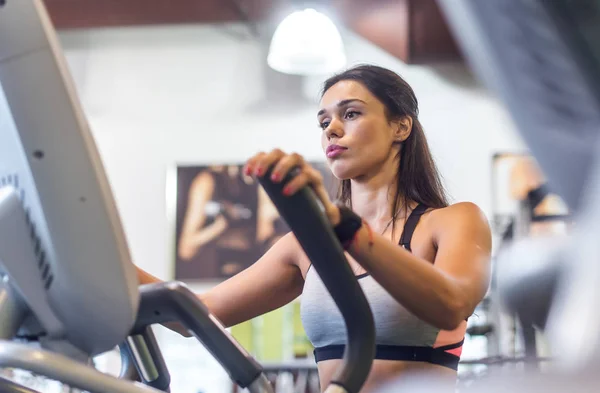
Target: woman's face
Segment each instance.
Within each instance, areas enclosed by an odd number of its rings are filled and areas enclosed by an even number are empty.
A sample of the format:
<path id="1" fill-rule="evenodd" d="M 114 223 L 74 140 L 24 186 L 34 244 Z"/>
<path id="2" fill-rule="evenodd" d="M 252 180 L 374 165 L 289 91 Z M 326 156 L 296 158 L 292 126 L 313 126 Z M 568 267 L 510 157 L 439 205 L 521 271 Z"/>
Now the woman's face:
<path id="1" fill-rule="evenodd" d="M 392 163 L 397 154 L 399 148 L 397 143 L 409 136 L 412 124 L 410 118 L 405 119 L 401 122 L 389 122 L 386 116 L 385 107 L 366 87 L 359 82 L 348 80 L 337 83 L 325 92 L 321 100 L 318 116 L 319 125 L 323 129 L 322 138 L 322 146 L 333 174 L 339 179 L 357 178 L 381 171 L 386 163 Z M 406 126 L 407 120 L 411 124 Z"/>

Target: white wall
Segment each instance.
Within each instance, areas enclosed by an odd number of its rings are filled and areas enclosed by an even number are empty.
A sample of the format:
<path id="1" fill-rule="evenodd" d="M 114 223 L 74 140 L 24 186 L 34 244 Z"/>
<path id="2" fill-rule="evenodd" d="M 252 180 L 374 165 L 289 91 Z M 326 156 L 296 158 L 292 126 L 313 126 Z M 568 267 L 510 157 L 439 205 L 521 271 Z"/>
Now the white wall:
<path id="1" fill-rule="evenodd" d="M 286 102 L 265 98 L 275 91 L 265 86 L 278 80 L 275 74 L 267 72 L 265 65 L 265 45 L 251 39 L 243 40 L 231 32 L 244 31 L 242 26 L 179 26 L 61 32 L 60 37 L 82 101 L 112 185 L 135 263 L 161 278 L 171 278 L 172 267 L 170 250 L 173 233 L 167 210 L 167 174 L 178 163 L 212 163 L 216 161 L 243 161 L 257 151 L 275 148 L 298 152 L 312 160 L 321 159 L 318 129 L 316 125 L 315 109 L 321 78 L 309 78 L 302 83 L 307 99 L 299 99 L 294 78 L 280 78 L 286 85 L 276 91 L 288 90 L 292 98 Z M 460 66 L 430 67 L 408 66 L 355 36 L 344 32 L 350 63 L 367 62 L 386 66 L 400 73 L 413 87 L 420 102 L 421 119 L 447 186 L 455 200 L 473 200 L 489 213 L 490 203 L 490 159 L 495 151 L 519 149 L 522 145 L 503 109 Z M 173 388 L 180 392 L 223 391 L 227 378 L 199 346 L 188 352 L 187 343 L 171 337 L 174 343 L 165 349 L 169 358 L 180 356 Z M 192 378 L 204 381 L 192 386 L 181 382 Z M 203 368 L 202 378 L 198 378 L 199 365 Z"/>

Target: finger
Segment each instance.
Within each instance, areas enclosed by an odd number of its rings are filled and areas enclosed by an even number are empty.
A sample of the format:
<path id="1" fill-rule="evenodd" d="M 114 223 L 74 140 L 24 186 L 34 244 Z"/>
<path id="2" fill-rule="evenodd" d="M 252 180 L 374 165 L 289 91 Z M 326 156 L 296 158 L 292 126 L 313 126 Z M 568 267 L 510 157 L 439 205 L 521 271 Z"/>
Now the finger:
<path id="1" fill-rule="evenodd" d="M 285 185 L 284 190 L 284 194 L 287 192 L 291 195 L 304 186 L 309 185 L 316 190 L 323 184 L 321 173 L 317 171 L 310 165 L 303 162 L 299 167 L 299 174 L 297 175 Z"/>
<path id="2" fill-rule="evenodd" d="M 284 196 L 290 196 L 297 192 L 297 191 L 310 183 L 310 179 L 306 172 L 302 171 L 284 186 L 283 191 Z"/>
<path id="3" fill-rule="evenodd" d="M 267 153 L 261 152 L 260 152 L 255 155 L 249 159 L 248 159 L 244 168 L 244 174 L 248 175 L 252 175 L 254 173 L 257 163 L 261 161 L 259 160 Z"/>
<path id="4" fill-rule="evenodd" d="M 294 167 L 298 166 L 302 167 L 304 162 L 303 157 L 296 153 L 294 153 L 285 156 L 279 160 L 273 169 L 271 176 L 271 180 L 275 182 L 281 181 Z"/>
<path id="5" fill-rule="evenodd" d="M 261 156 L 256 162 L 254 170 L 254 174 L 257 176 L 263 176 L 268 170 L 271 166 L 280 160 L 285 157 L 285 153 L 279 149 L 275 149 L 269 153 Z"/>

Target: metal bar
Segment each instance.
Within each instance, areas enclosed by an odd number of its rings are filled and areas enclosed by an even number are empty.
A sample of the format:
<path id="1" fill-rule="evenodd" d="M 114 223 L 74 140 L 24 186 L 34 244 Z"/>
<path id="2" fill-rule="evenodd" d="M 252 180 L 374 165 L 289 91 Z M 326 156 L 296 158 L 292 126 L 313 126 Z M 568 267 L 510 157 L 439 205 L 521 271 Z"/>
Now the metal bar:
<path id="1" fill-rule="evenodd" d="M 261 374 L 259 378 L 255 379 L 247 388 L 250 393 L 272 393 L 273 389 L 269 381 L 264 374 Z"/>
<path id="2" fill-rule="evenodd" d="M 170 374 L 151 327 L 147 326 L 143 331 L 138 334 L 128 337 L 126 345 L 127 350 L 135 362 L 136 368 L 144 383 L 162 391 L 169 391 L 171 379 Z"/>
<path id="3" fill-rule="evenodd" d="M 0 339 L 11 339 L 16 335 L 26 316 L 28 311 L 20 298 L 19 294 L 10 286 L 10 277 L 6 275 L 1 278 L 0 283 Z"/>
<path id="4" fill-rule="evenodd" d="M 7 393 L 41 393 L 37 391 L 16 383 L 6 378 L 0 377 L 0 392 Z"/>
<path id="5" fill-rule="evenodd" d="M 61 382 L 72 387 L 92 393 L 163 393 L 158 390 L 133 382 L 122 380 L 101 372 L 64 356 L 47 351 L 34 349 L 26 345 L 7 341 L 0 341 L 0 367 L 23 369 Z"/>

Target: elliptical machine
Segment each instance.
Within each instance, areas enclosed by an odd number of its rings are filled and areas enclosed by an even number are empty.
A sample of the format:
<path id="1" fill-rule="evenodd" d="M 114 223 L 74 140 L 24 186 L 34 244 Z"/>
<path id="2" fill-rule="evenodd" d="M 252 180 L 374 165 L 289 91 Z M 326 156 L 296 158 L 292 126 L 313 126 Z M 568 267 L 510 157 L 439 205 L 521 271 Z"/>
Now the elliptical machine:
<path id="1" fill-rule="evenodd" d="M 255 393 L 271 393 L 272 389 L 258 364 L 229 334 L 184 284 L 172 282 L 139 287 L 121 223 L 102 163 L 81 107 L 55 32 L 42 0 L 8 0 L 0 2 L 0 277 L 0 367 L 22 369 L 92 393 L 143 393 L 167 391 L 169 386 L 168 370 L 149 325 L 179 320 L 212 353 L 237 384 Z M 264 179 L 263 185 L 313 263 L 345 318 L 349 339 L 343 363 L 326 392 L 357 393 L 369 373 L 374 353 L 374 325 L 370 308 L 314 195 L 307 189 L 290 198 L 284 198 L 279 187 Z M 141 383 L 104 374 L 91 366 L 91 359 L 119 346 L 131 355 Z M 13 393 L 31 391 L 10 381 L 0 379 L 0 390 Z"/>

